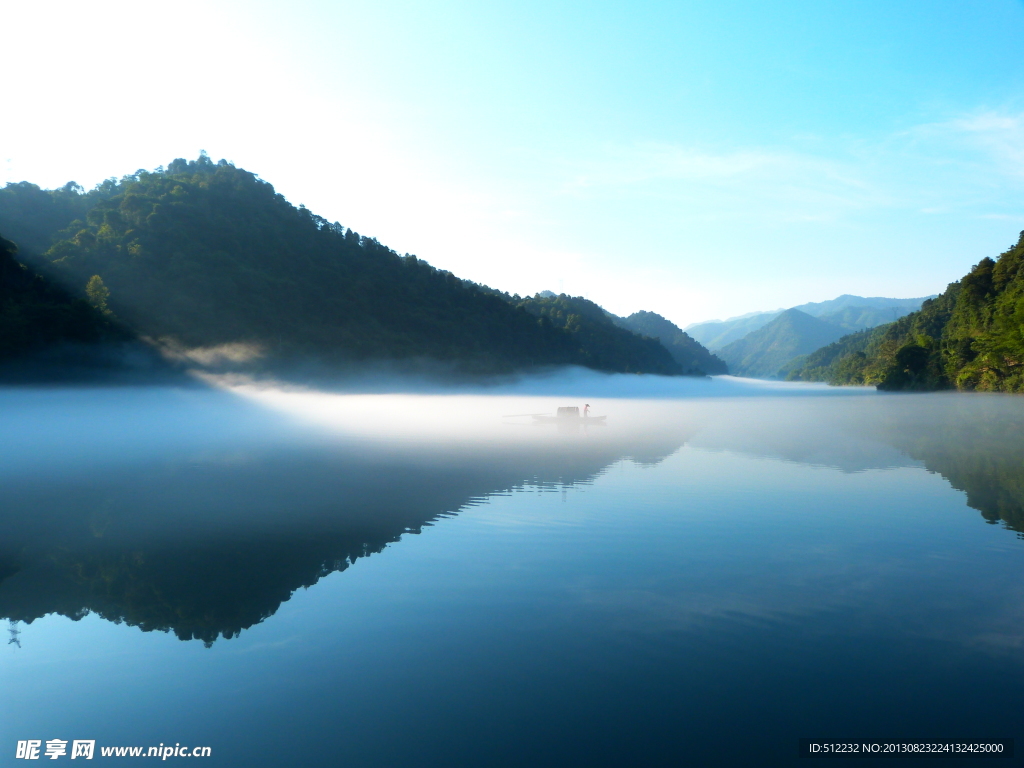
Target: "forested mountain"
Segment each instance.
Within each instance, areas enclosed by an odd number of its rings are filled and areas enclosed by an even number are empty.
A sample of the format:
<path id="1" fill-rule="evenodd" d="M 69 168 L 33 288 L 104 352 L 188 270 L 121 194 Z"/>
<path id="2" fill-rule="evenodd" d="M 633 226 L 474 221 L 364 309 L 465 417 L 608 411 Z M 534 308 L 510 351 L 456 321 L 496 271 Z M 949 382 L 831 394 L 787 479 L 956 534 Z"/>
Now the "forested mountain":
<path id="1" fill-rule="evenodd" d="M 616 325 L 638 334 L 658 339 L 682 368 L 685 373 L 714 375 L 728 373 L 728 368 L 724 361 L 713 354 L 670 321 L 657 313 L 646 311 L 639 311 L 625 318 L 609 315 Z"/>
<path id="2" fill-rule="evenodd" d="M 881 326 L 876 328 L 863 330 L 843 337 L 807 355 L 792 362 L 790 370 L 786 371 L 785 378 L 792 381 L 827 382 L 834 384 L 864 384 L 863 371 L 865 356 L 865 349 L 889 326 Z"/>
<path id="3" fill-rule="evenodd" d="M 802 368 L 793 374 L 794 379 L 827 381 L 836 384 L 874 384 L 886 390 L 926 390 L 952 388 L 967 390 L 1024 392 L 1024 271 L 1024 231 L 1017 243 L 995 260 L 984 258 L 961 280 L 951 284 L 943 294 L 924 303 L 922 309 L 885 326 L 851 336 L 810 355 Z"/>
<path id="4" fill-rule="evenodd" d="M 863 345 L 871 336 L 871 330 L 880 326 L 888 324 L 885 318 L 890 317 L 897 313 L 897 309 L 848 306 L 835 313 L 824 315 L 819 319 L 832 323 L 838 327 L 836 334 L 840 339 L 807 355 L 801 355 L 787 362 L 777 373 L 777 377 L 792 380 L 822 381 L 823 374 L 821 369 L 830 365 L 832 360 L 848 351 L 863 349 Z M 900 309 L 900 316 L 907 314 Z"/>
<path id="5" fill-rule="evenodd" d="M 897 299 L 881 297 L 865 297 L 845 294 L 834 299 L 821 302 L 812 302 L 792 307 L 809 315 L 827 320 L 852 331 L 875 326 L 892 321 L 920 308 L 925 298 Z M 766 325 L 780 315 L 784 310 L 750 314 L 724 321 L 713 321 L 690 326 L 686 330 L 696 340 L 716 352 L 729 344 Z"/>
<path id="6" fill-rule="evenodd" d="M 813 351 L 845 334 L 845 330 L 835 324 L 811 316 L 797 309 L 791 309 L 785 311 L 765 326 L 726 346 L 721 353 L 733 374 L 758 378 L 769 378 L 777 376 L 782 368 L 796 357 Z"/>
<path id="7" fill-rule="evenodd" d="M 517 302 L 517 306 L 563 330 L 573 338 L 579 349 L 585 365 L 601 370 L 615 370 L 629 372 L 649 372 L 665 374 L 703 374 L 701 370 L 685 370 L 658 340 L 618 326 L 600 306 L 582 297 L 573 297 L 562 294 L 552 297 L 539 295 Z"/>
<path id="8" fill-rule="evenodd" d="M 409 255 L 401 256 L 378 242 L 289 204 L 269 183 L 224 161 L 215 164 L 204 155 L 195 161 L 175 160 L 166 168 L 108 181 L 87 193 L 72 183 L 59 190 L 43 190 L 25 182 L 0 189 L 0 230 L 22 243 L 22 260 L 75 296 L 83 296 L 90 280 L 106 294 L 107 308 L 131 331 L 169 347 L 192 348 L 244 343 L 270 368 L 313 360 L 330 366 L 371 359 L 428 359 L 448 362 L 463 370 L 507 371 L 530 366 L 578 364 L 611 371 L 678 373 L 679 367 L 661 345 L 615 327 L 583 299 L 519 299 L 465 281 Z"/>

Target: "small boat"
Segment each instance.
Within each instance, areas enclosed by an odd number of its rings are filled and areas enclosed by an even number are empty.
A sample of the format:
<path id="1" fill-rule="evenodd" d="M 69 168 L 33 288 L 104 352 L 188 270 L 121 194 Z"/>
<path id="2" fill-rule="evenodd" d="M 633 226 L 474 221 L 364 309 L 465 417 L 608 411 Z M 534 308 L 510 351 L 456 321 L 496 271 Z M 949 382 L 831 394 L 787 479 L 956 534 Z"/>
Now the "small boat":
<path id="1" fill-rule="evenodd" d="M 603 424 L 607 417 L 605 416 L 581 416 L 578 407 L 559 407 L 555 416 L 536 414 L 532 414 L 532 418 L 536 421 L 544 423 L 575 424 Z"/>

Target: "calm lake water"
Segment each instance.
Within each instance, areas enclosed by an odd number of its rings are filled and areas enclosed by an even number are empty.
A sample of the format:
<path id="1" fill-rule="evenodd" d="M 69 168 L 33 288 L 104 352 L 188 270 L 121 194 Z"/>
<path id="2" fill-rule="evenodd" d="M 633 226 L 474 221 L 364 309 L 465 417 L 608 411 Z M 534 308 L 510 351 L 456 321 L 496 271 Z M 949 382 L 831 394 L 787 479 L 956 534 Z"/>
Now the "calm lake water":
<path id="1" fill-rule="evenodd" d="M 812 765 L 797 756 L 797 740 L 978 741 L 1024 737 L 1024 398 L 942 394 L 904 395 L 730 380 L 688 381 L 575 374 L 455 394 L 335 394 L 267 389 L 0 390 L 0 617 L 10 630 L 0 645 L 0 765 L 14 764 L 18 740 L 96 740 L 96 760 L 103 746 L 209 745 L 204 766 Z M 583 427 L 534 422 L 530 415 L 586 402 L 608 423 Z M 936 760 L 925 764 L 1021 765 L 1014 760 Z"/>

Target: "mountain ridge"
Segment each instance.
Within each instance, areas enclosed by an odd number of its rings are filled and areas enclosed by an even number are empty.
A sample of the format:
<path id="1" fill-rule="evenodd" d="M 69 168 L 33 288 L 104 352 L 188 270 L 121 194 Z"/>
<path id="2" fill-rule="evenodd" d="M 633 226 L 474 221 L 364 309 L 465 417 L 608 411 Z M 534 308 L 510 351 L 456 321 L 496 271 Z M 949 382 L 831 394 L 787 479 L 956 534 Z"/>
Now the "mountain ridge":
<path id="1" fill-rule="evenodd" d="M 728 373 L 728 365 L 721 359 L 712 353 L 673 323 L 657 313 L 641 310 L 624 318 L 608 313 L 609 316 L 616 325 L 641 335 L 658 339 L 682 368 L 684 372 L 694 375 L 712 375 Z"/>
<path id="2" fill-rule="evenodd" d="M 729 344 L 766 325 L 780 315 L 784 309 L 770 311 L 749 313 L 720 321 L 708 321 L 689 325 L 684 330 L 696 340 L 713 352 L 719 351 Z M 893 320 L 919 308 L 925 299 L 934 297 L 902 299 L 893 299 L 882 297 L 864 297 L 848 294 L 844 294 L 836 298 L 820 302 L 810 302 L 790 308 L 799 310 L 812 316 L 819 317 L 840 312 L 854 306 L 879 310 L 895 309 L 900 313 L 895 317 L 885 319 Z"/>
<path id="3" fill-rule="evenodd" d="M 137 337 L 146 337 L 165 351 L 245 345 L 250 351 L 247 371 L 277 371 L 308 364 L 342 368 L 372 360 L 432 361 L 469 373 L 501 373 L 558 365 L 580 365 L 607 371 L 678 375 L 684 370 L 664 344 L 613 323 L 599 306 L 579 297 L 520 297 L 461 279 L 408 254 L 400 255 L 377 241 L 293 205 L 260 178 L 223 160 L 214 164 L 204 153 L 197 161 L 173 160 L 166 168 L 108 180 L 87 192 L 73 182 L 51 191 L 23 182 L 0 188 L 0 230 L 25 244 L 18 258 L 42 278 L 81 301 L 89 284 L 103 295 L 104 308 Z"/>

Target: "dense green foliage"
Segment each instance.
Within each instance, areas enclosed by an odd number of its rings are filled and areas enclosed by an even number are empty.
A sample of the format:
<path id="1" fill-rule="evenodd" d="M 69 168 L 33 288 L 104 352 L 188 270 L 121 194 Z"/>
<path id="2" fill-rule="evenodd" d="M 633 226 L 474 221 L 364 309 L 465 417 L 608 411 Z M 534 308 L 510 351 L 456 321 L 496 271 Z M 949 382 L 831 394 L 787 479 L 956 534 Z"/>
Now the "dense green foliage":
<path id="1" fill-rule="evenodd" d="M 881 333 L 882 328 L 875 328 L 860 331 L 846 336 L 809 354 L 794 359 L 789 365 L 785 378 L 792 381 L 824 382 L 848 384 L 863 384 L 861 369 L 866 356 L 865 351 L 870 343 Z"/>
<path id="2" fill-rule="evenodd" d="M 670 321 L 657 313 L 646 311 L 639 311 L 625 318 L 610 315 L 611 319 L 619 326 L 638 334 L 658 339 L 667 349 L 686 374 L 695 375 L 712 375 L 729 373 L 725 362 L 710 352 L 702 345 Z"/>
<path id="3" fill-rule="evenodd" d="M 822 372 L 835 358 L 843 356 L 848 352 L 862 352 L 867 340 L 873 338 L 872 330 L 915 311 L 904 307 L 876 307 L 848 306 L 835 312 L 822 315 L 818 318 L 837 326 L 836 335 L 845 334 L 837 340 L 808 354 L 798 355 L 781 367 L 777 373 L 778 378 L 790 380 L 825 381 L 828 377 Z M 851 357 L 835 375 L 854 375 L 849 366 L 855 362 Z M 906 300 L 921 302 L 927 300 Z"/>
<path id="4" fill-rule="evenodd" d="M 507 370 L 538 365 L 577 364 L 613 371 L 679 372 L 667 351 L 596 318 L 578 299 L 559 299 L 549 306 L 533 299 L 522 301 L 465 281 L 409 255 L 401 256 L 378 242 L 291 205 L 267 183 L 223 161 L 216 164 L 203 155 L 196 161 L 176 160 L 167 168 L 108 181 L 86 194 L 73 183 L 51 192 L 23 183 L 0 189 L 0 223 L 29 245 L 24 255 L 34 267 L 80 296 L 88 289 L 91 302 L 102 312 L 111 312 L 139 334 L 170 346 L 191 348 L 248 342 L 267 364 L 315 360 L 334 364 L 356 360 L 421 358 L 451 362 L 469 370 Z"/>
<path id="5" fill-rule="evenodd" d="M 551 298 L 539 295 L 519 302 L 518 306 L 571 336 L 576 343 L 583 364 L 601 370 L 615 370 L 629 372 L 649 372 L 672 375 L 684 372 L 681 366 L 658 340 L 618 326 L 600 306 L 582 297 L 573 297 L 562 294 Z"/>
<path id="6" fill-rule="evenodd" d="M 854 335 L 811 355 L 792 377 L 804 380 L 823 380 L 835 384 L 873 384 L 885 390 L 930 390 L 952 388 L 964 390 L 1024 392 L 1024 285 L 1024 236 L 1022 232 L 1019 242 L 995 260 L 985 258 L 959 281 L 950 285 L 942 295 L 924 303 L 921 310 L 872 331 Z"/>
<path id="7" fill-rule="evenodd" d="M 16 259 L 17 249 L 15 244 L 0 236 L 0 361 L 15 359 L 57 344 L 87 344 L 123 338 L 123 334 L 103 312 L 76 298 L 24 266 Z"/>
<path id="8" fill-rule="evenodd" d="M 794 358 L 808 353 L 840 337 L 846 331 L 838 326 L 795 309 L 790 309 L 781 314 L 765 326 L 726 346 L 720 353 L 735 375 L 765 378 L 774 377 Z"/>

